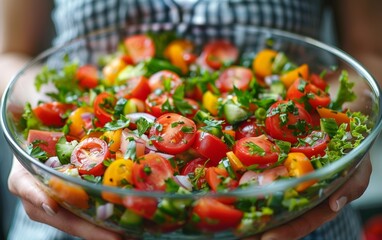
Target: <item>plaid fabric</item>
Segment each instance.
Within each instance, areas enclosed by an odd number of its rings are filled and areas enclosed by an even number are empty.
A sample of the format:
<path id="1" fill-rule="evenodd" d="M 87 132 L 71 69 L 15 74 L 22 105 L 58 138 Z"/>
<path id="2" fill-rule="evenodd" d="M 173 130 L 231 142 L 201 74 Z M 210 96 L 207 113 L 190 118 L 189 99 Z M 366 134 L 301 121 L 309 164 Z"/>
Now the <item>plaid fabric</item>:
<path id="1" fill-rule="evenodd" d="M 232 37 L 232 28 L 238 25 L 248 25 L 261 26 L 285 30 L 317 38 L 319 38 L 322 6 L 322 1 L 318 0 L 312 1 L 300 0 L 177 0 L 76 0 L 56 0 L 56 9 L 53 14 L 57 35 L 54 44 L 59 45 L 94 31 L 111 27 L 117 27 L 132 26 L 126 29 L 121 35 L 150 30 L 156 30 L 159 26 L 151 23 L 160 23 L 161 28 L 176 29 L 178 33 L 192 35 L 195 41 L 202 41 L 207 38 Z M 303 239 L 305 240 L 339 240 L 360 239 L 360 225 L 357 214 L 348 205 L 336 219 L 324 225 Z M 30 239 L 42 240 L 47 239 L 76 239 L 46 225 L 30 221 L 21 207 L 19 207 L 16 215 L 14 224 L 9 235 L 9 240 Z M 100 45 L 105 48 L 112 48 L 118 43 L 120 36 L 111 34 L 108 41 L 100 41 Z"/>

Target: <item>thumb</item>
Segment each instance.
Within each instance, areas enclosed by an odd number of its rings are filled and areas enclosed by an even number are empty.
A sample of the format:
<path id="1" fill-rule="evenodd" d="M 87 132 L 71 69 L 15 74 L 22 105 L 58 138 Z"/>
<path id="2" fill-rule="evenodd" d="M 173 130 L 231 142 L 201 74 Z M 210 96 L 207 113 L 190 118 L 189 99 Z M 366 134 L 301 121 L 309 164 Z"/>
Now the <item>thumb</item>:
<path id="1" fill-rule="evenodd" d="M 372 167 L 369 155 L 367 154 L 353 174 L 342 187 L 330 196 L 329 201 L 329 205 L 331 209 L 335 212 L 339 211 L 348 203 L 358 198 L 363 194 L 367 187 L 369 183 L 370 177 L 372 171 Z"/>
<path id="2" fill-rule="evenodd" d="M 8 180 L 8 186 L 10 191 L 14 194 L 19 197 L 24 201 L 27 201 L 36 207 L 41 208 L 49 215 L 54 215 L 58 211 L 59 207 L 56 201 L 49 197 L 39 186 L 39 184 L 33 176 L 20 164 L 16 158 L 14 158 L 12 168 Z"/>

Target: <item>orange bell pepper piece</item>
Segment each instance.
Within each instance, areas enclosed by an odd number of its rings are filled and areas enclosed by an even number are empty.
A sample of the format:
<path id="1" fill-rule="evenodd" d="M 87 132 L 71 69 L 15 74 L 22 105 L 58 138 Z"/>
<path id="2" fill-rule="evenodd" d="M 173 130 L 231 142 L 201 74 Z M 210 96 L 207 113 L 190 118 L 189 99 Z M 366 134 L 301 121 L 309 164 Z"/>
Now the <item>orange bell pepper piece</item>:
<path id="1" fill-rule="evenodd" d="M 73 206 L 78 208 L 85 209 L 89 208 L 89 204 L 88 203 L 89 199 L 88 195 L 84 189 L 76 185 L 68 183 L 58 178 L 54 177 L 52 177 L 49 181 L 49 185 L 54 196 L 58 202 L 63 202 L 71 206 Z"/>
<path id="2" fill-rule="evenodd" d="M 264 77 L 272 74 L 272 67 L 273 61 L 277 54 L 277 52 L 273 50 L 269 49 L 264 49 L 258 53 L 253 61 L 252 66 L 253 70 L 257 76 L 264 78 Z"/>
<path id="3" fill-rule="evenodd" d="M 287 169 L 290 176 L 293 177 L 300 177 L 314 171 L 314 168 L 309 158 L 304 154 L 300 152 L 291 152 L 293 153 L 289 153 L 285 161 L 284 160 L 284 165 Z M 299 192 L 303 191 L 309 187 L 317 182 L 316 180 L 310 180 L 299 184 L 295 189 Z"/>
<path id="4" fill-rule="evenodd" d="M 299 78 L 301 78 L 305 80 L 307 80 L 309 75 L 309 68 L 307 64 L 302 64 L 302 65 L 295 69 L 285 73 L 284 74 L 280 76 L 280 79 L 286 87 L 287 88 L 289 88 L 293 83 L 293 82 Z"/>
<path id="5" fill-rule="evenodd" d="M 350 126 L 350 119 L 347 115 L 346 113 L 336 111 L 328 108 L 322 107 L 317 107 L 316 109 L 318 113 L 321 118 L 333 118 L 336 122 L 339 126 L 340 125 L 343 123 L 349 124 L 347 125 Z"/>

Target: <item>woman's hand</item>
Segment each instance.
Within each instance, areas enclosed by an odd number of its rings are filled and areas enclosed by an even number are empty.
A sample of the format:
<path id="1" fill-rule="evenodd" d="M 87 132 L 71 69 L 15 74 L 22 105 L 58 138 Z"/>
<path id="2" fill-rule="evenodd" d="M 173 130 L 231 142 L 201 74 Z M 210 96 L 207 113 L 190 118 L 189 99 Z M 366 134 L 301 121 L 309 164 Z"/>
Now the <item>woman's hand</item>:
<path id="1" fill-rule="evenodd" d="M 67 210 L 61 207 L 43 191 L 39 188 L 38 184 L 32 175 L 14 158 L 12 168 L 8 180 L 8 184 L 10 191 L 21 199 L 26 212 L 32 220 L 48 224 L 65 232 L 71 235 L 77 236 L 86 239 L 122 239 L 118 234 L 94 225 L 71 213 Z"/>
<path id="2" fill-rule="evenodd" d="M 360 197 L 367 188 L 372 170 L 369 154 L 363 161 L 358 168 L 346 183 L 338 190 L 330 196 L 328 200 L 324 201 L 323 203 L 296 219 L 283 225 L 266 232 L 261 236 L 260 240 L 287 239 L 298 239 L 307 235 L 328 221 L 334 219 L 345 205 Z"/>

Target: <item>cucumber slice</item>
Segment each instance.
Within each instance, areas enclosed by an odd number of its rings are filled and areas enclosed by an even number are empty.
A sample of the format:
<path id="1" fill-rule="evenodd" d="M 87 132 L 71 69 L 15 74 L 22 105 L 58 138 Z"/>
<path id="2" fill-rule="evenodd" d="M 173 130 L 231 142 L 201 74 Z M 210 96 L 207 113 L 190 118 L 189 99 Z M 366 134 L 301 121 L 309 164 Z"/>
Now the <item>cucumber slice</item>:
<path id="1" fill-rule="evenodd" d="M 237 105 L 233 103 L 226 103 L 223 108 L 223 112 L 226 120 L 229 124 L 236 124 L 245 120 L 249 118 L 250 114 L 249 112 Z"/>

